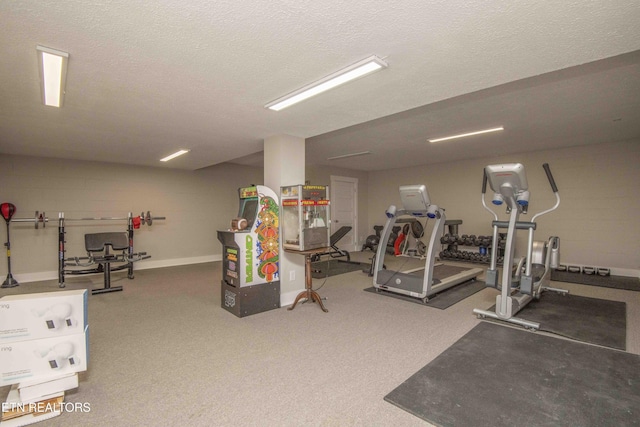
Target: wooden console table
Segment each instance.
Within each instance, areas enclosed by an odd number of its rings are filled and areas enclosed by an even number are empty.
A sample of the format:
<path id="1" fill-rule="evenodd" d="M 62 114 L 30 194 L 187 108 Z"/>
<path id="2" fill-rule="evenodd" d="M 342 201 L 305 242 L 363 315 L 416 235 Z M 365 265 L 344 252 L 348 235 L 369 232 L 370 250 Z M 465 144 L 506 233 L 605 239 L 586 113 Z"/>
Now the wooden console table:
<path id="1" fill-rule="evenodd" d="M 298 294 L 292 306 L 287 309 L 289 310 L 293 310 L 302 297 L 307 299 L 301 303 L 310 302 L 317 302 L 320 307 L 325 313 L 329 311 L 324 307 L 320 295 L 312 289 L 312 269 L 311 265 L 313 256 L 319 253 L 324 253 L 331 249 L 330 247 L 323 247 L 302 251 L 285 249 L 286 252 L 293 253 L 305 256 L 305 290 Z"/>

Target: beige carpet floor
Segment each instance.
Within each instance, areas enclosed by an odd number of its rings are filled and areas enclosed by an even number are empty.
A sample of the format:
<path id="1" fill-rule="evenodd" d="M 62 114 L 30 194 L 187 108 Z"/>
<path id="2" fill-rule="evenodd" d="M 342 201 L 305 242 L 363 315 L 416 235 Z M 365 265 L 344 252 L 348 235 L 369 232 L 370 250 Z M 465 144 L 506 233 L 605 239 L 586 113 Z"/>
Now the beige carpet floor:
<path id="1" fill-rule="evenodd" d="M 316 304 L 303 304 L 288 312 L 286 307 L 239 319 L 220 307 L 221 263 L 215 263 L 137 271 L 134 281 L 126 279 L 125 273 L 113 273 L 112 286 L 124 285 L 124 292 L 89 296 L 90 358 L 88 371 L 81 374 L 79 388 L 67 394 L 66 402 L 89 403 L 90 412 L 66 413 L 38 424 L 43 427 L 54 426 L 425 426 L 425 422 L 383 400 L 384 396 L 440 354 L 479 322 L 472 313 L 473 308 L 487 308 L 494 303 L 495 291 L 487 288 L 443 311 L 362 291 L 372 285 L 372 278 L 358 271 L 313 281 L 330 312 L 324 314 Z M 574 294 L 627 302 L 627 351 L 640 355 L 640 292 L 561 283 Z M 0 295 L 58 290 L 56 281 L 42 281 L 0 290 Z M 68 277 L 67 289 L 102 287 L 101 275 Z M 408 268 L 418 264 L 417 260 L 389 257 L 385 262 L 388 268 Z M 368 262 L 372 252 L 354 252 L 352 260 Z M 0 397 L 6 396 L 9 387 L 0 388 Z"/>

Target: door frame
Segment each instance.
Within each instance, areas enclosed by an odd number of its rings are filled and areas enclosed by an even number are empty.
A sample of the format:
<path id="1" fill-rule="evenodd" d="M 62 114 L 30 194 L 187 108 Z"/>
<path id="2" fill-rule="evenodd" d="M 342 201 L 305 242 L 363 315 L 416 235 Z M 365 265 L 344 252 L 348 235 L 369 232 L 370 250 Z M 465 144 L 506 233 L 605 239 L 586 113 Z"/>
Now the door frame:
<path id="1" fill-rule="evenodd" d="M 352 198 L 353 202 L 353 208 L 352 224 L 353 242 L 342 249 L 350 251 L 357 251 L 359 243 L 358 232 L 358 178 L 334 175 L 330 175 L 330 187 L 331 196 L 330 194 L 331 217 L 333 220 L 336 206 L 333 196 L 333 192 L 336 186 L 335 183 L 338 181 L 351 183 L 354 197 Z M 331 235 L 340 227 L 338 226 L 334 229 L 332 220 L 332 226 Z"/>

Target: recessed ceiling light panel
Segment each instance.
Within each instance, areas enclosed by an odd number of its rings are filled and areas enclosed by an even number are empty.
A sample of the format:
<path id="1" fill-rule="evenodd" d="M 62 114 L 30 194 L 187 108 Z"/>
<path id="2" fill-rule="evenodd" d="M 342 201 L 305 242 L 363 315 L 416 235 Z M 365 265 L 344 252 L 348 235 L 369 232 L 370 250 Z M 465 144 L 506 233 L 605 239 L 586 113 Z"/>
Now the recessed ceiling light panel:
<path id="1" fill-rule="evenodd" d="M 439 142 L 471 136 L 476 135 L 504 130 L 504 127 L 501 126 L 499 127 L 466 133 L 460 134 L 445 137 L 432 139 L 428 139 L 428 142 L 434 143 Z"/>
<path id="2" fill-rule="evenodd" d="M 61 51 L 41 46 L 37 46 L 38 60 L 43 101 L 46 106 L 62 107 L 65 92 L 66 76 L 69 54 Z"/>
<path id="3" fill-rule="evenodd" d="M 358 152 L 341 155 L 330 157 L 326 159 L 329 160 L 334 160 L 346 158 L 351 157 L 366 155 L 372 154 L 372 152 L 370 151 L 361 151 L 363 152 Z"/>
<path id="4" fill-rule="evenodd" d="M 191 150 L 185 150 L 183 149 L 161 159 L 159 161 L 166 162 L 184 154 L 188 153 Z"/>
<path id="5" fill-rule="evenodd" d="M 264 107 L 275 111 L 279 111 L 285 108 L 343 84 L 363 76 L 387 67 L 387 63 L 381 59 L 374 55 L 326 77 L 314 83 L 310 84 L 272 102 L 269 103 Z"/>

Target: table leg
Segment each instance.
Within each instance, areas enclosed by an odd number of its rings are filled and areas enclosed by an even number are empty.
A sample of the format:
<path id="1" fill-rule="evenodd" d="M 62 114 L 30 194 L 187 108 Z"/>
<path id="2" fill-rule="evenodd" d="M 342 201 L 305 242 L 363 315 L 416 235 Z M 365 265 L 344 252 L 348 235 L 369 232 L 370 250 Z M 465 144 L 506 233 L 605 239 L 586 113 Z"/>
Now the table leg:
<path id="1" fill-rule="evenodd" d="M 306 300 L 302 302 L 310 302 L 312 303 L 317 302 L 320 307 L 325 313 L 329 311 L 323 306 L 322 300 L 320 296 L 317 292 L 312 289 L 312 271 L 311 264 L 312 254 L 305 254 L 305 290 L 300 293 L 296 298 L 292 306 L 287 309 L 292 311 L 301 298 L 306 297 Z"/>
<path id="2" fill-rule="evenodd" d="M 309 298 L 306 290 L 298 294 L 291 307 L 288 308 L 288 310 L 293 310 L 302 297 L 307 297 L 308 300 Z"/>
<path id="3" fill-rule="evenodd" d="M 322 300 L 320 296 L 317 292 L 313 291 L 311 291 L 312 299 L 313 301 L 318 303 L 320 307 L 324 312 L 328 312 L 328 311 L 324 306 L 322 302 Z"/>

